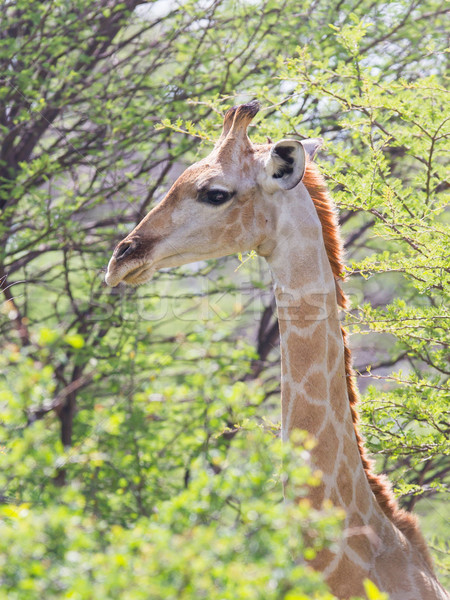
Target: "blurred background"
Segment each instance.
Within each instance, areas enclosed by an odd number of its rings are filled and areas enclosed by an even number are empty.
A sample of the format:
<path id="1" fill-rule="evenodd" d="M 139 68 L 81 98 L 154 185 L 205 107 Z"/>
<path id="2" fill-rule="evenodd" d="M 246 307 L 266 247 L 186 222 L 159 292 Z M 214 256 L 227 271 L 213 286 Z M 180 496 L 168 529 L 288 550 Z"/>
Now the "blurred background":
<path id="1" fill-rule="evenodd" d="M 326 142 L 317 160 L 337 205 L 346 251 L 349 308 L 341 317 L 350 334 L 361 399 L 362 429 L 379 471 L 387 472 L 402 506 L 418 513 L 440 577 L 448 583 L 448 477 L 450 469 L 448 435 L 449 318 L 448 147 L 448 8 L 440 1 L 251 0 L 124 2 L 3 0 L 0 11 L 0 335 L 0 511 L 0 581 L 9 598 L 246 598 L 331 598 L 319 576 L 291 559 L 293 555 L 310 559 L 321 545 L 332 545 L 339 535 L 339 514 L 283 504 L 281 481 L 289 475 L 302 486 L 315 480 L 299 452 L 279 445 L 279 364 L 278 329 L 268 269 L 252 252 L 158 273 L 150 283 L 137 289 L 106 287 L 102 279 L 113 248 L 165 194 L 182 170 L 211 151 L 227 107 L 258 97 L 263 108 L 248 131 L 253 141 L 322 136 Z M 315 531 L 316 548 L 302 538 L 304 531 Z"/>

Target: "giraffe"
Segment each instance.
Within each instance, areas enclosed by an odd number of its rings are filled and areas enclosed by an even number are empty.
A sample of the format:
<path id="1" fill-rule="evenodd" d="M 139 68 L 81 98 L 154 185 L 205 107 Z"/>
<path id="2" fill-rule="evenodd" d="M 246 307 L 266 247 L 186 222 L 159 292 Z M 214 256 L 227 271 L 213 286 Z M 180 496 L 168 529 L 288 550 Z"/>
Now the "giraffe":
<path id="1" fill-rule="evenodd" d="M 105 280 L 110 287 L 123 282 L 134 286 L 147 282 L 156 270 L 255 249 L 268 263 L 274 283 L 280 332 L 281 358 L 281 424 L 283 440 L 287 440 L 295 430 L 304 430 L 315 438 L 316 444 L 312 451 L 312 465 L 322 472 L 321 485 L 308 491 L 311 505 L 319 509 L 326 499 L 345 511 L 345 528 L 338 550 L 322 550 L 311 563 L 312 567 L 322 572 L 333 593 L 341 599 L 364 594 L 363 580 L 368 577 L 393 600 L 442 600 L 449 597 L 436 578 L 427 549 L 414 516 L 398 508 L 386 479 L 374 474 L 358 431 L 357 396 L 346 335 L 339 322 L 339 306 L 345 306 L 346 299 L 338 283 L 343 274 L 342 247 L 334 207 L 313 159 L 322 143 L 320 139 L 298 140 L 284 139 L 276 143 L 253 144 L 247 136 L 247 127 L 260 108 L 256 101 L 229 109 L 225 115 L 222 133 L 210 155 L 187 169 L 175 182 L 164 199 L 117 245 L 109 262 Z"/>

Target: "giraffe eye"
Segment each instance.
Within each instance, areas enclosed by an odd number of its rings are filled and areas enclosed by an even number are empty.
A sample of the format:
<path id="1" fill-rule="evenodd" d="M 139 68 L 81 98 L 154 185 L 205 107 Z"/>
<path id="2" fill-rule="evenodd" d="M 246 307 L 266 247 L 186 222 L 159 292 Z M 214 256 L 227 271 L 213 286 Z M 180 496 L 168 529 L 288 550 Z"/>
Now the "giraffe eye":
<path id="1" fill-rule="evenodd" d="M 202 200 L 209 204 L 216 205 L 220 205 L 231 199 L 233 194 L 227 191 L 223 190 L 216 190 L 212 189 L 207 191 L 203 197 Z"/>

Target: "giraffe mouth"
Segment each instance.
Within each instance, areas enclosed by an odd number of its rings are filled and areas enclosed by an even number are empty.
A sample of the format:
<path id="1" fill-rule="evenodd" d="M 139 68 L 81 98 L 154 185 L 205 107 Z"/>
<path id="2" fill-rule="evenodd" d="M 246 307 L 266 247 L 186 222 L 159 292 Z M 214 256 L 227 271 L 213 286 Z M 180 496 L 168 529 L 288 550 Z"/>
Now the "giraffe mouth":
<path id="1" fill-rule="evenodd" d="M 180 256 L 177 254 L 172 254 L 156 261 L 148 262 L 143 265 L 133 268 L 124 275 L 118 282 L 122 281 L 128 285 L 135 286 L 143 284 L 149 281 L 156 271 L 167 266 L 174 266 L 173 259 L 174 256 Z M 176 260 L 176 267 L 180 264 Z M 184 265 L 184 262 L 180 263 Z"/>
<path id="2" fill-rule="evenodd" d="M 105 278 L 106 284 L 111 287 L 115 287 L 122 282 L 128 285 L 135 286 L 144 283 L 150 279 L 156 269 L 153 264 L 146 263 L 132 268 L 124 272 L 124 269 L 117 268 L 117 265 L 113 258 L 108 266 Z"/>
<path id="3" fill-rule="evenodd" d="M 153 265 L 146 264 L 139 267 L 134 268 L 123 277 L 122 281 L 129 285 L 136 286 L 145 283 L 150 280 L 157 268 Z"/>
<path id="4" fill-rule="evenodd" d="M 118 264 L 114 257 L 110 260 L 105 277 L 105 281 L 108 286 L 113 287 L 117 286 L 122 282 L 131 286 L 137 286 L 145 283 L 149 281 L 157 270 L 161 268 L 171 268 L 198 261 L 214 257 L 209 253 L 201 254 L 197 253 L 188 255 L 177 253 L 171 254 L 162 258 L 133 267 L 126 271 L 120 263 Z"/>

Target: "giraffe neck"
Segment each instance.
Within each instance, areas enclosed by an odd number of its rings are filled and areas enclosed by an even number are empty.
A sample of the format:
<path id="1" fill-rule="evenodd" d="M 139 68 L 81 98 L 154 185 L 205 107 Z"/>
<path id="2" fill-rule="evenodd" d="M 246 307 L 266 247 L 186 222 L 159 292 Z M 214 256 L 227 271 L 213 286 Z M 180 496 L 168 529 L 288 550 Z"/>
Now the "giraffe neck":
<path id="1" fill-rule="evenodd" d="M 281 341 L 282 436 L 286 441 L 295 429 L 304 430 L 313 436 L 317 442 L 311 456 L 313 467 L 322 471 L 322 482 L 319 487 L 310 489 L 309 496 L 313 506 L 319 509 L 325 499 L 345 510 L 344 539 L 337 553 L 322 550 L 313 566 L 323 572 L 333 592 L 340 598 L 363 594 L 362 581 L 368 576 L 382 589 L 389 591 L 394 600 L 415 600 L 418 589 L 427 590 L 425 597 L 430 599 L 446 597 L 429 568 L 425 565 L 422 557 L 381 509 L 371 489 L 361 460 L 348 398 L 343 341 L 338 313 L 335 281 L 325 247 L 320 221 L 311 198 L 304 186 L 300 185 L 300 191 L 291 191 L 278 198 L 276 216 L 271 216 L 276 222 L 274 239 L 258 250 L 267 259 L 274 279 Z M 399 571 L 406 576 L 402 579 L 398 577 Z"/>
<path id="2" fill-rule="evenodd" d="M 344 348 L 339 321 L 335 282 L 325 248 L 319 220 L 311 199 L 304 189 L 301 200 L 297 198 L 289 203 L 287 214 L 282 214 L 277 223 L 277 242 L 268 259 L 274 278 L 280 331 L 282 366 L 281 386 L 282 390 L 282 436 L 286 441 L 294 429 L 306 430 L 318 441 L 312 455 L 313 464 L 324 474 L 321 488 L 311 492 L 313 501 L 316 505 L 327 499 L 347 510 L 357 508 L 366 517 L 379 510 L 365 475 L 354 431 L 348 396 L 344 357 Z"/>

